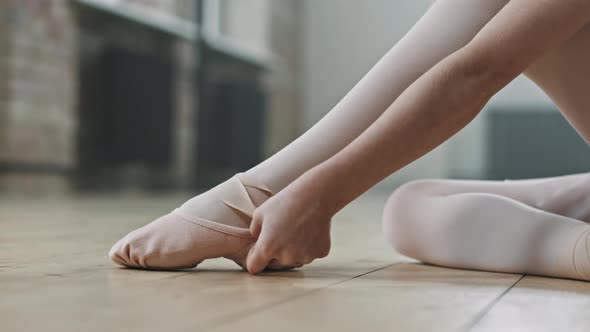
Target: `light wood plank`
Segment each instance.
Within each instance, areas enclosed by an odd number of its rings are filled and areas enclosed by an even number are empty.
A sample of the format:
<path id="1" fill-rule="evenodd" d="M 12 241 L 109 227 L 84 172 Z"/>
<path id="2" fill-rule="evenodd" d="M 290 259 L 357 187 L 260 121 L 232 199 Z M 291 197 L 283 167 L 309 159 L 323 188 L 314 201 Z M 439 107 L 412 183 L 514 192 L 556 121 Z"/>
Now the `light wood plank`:
<path id="1" fill-rule="evenodd" d="M 466 325 L 518 279 L 518 275 L 502 274 L 448 269 L 409 263 L 400 263 L 364 276 L 321 289 L 305 297 L 301 297 L 269 309 L 259 314 L 233 320 L 219 327 L 214 331 L 234 331 L 238 329 L 248 331 L 275 330 L 288 331 L 455 331 L 463 329 Z"/>
<path id="2" fill-rule="evenodd" d="M 380 231 L 380 215 L 386 195 L 368 194 L 340 213 L 334 220 L 332 254 L 328 257 L 296 271 L 264 274 L 258 277 L 249 276 L 233 263 L 225 260 L 208 260 L 193 271 L 151 272 L 116 268 L 107 260 L 106 254 L 111 244 L 128 231 L 173 208 L 187 196 L 181 196 L 59 197 L 48 199 L 0 199 L 0 319 L 3 331 L 43 330 L 48 331 L 187 331 L 208 331 L 321 330 L 454 331 L 473 327 L 474 331 L 522 330 L 549 331 L 559 330 L 584 331 L 590 324 L 585 313 L 590 308 L 589 283 L 527 276 L 505 295 L 500 296 L 519 279 L 518 275 L 465 271 L 420 265 L 396 254 L 385 244 Z"/>
<path id="3" fill-rule="evenodd" d="M 105 254 L 112 243 L 127 231 L 164 212 L 178 204 L 178 199 L 147 199 L 139 197 L 122 200 L 114 198 L 53 200 L 49 202 L 24 202 L 0 203 L 0 235 L 2 268 L 0 274 L 0 319 L 8 330 L 80 331 L 129 330 L 154 331 L 180 331 L 188 328 L 211 329 L 231 319 L 253 315 L 279 304 L 404 259 L 387 247 L 381 237 L 379 224 L 380 206 L 385 198 L 360 200 L 335 218 L 333 253 L 330 257 L 297 271 L 266 274 L 260 277 L 253 277 L 241 271 L 234 263 L 223 260 L 210 260 L 200 265 L 196 270 L 176 272 L 148 272 L 116 268 L 107 261 Z"/>
<path id="4" fill-rule="evenodd" d="M 567 280 L 527 276 L 522 280 L 504 296 L 493 307 L 471 330 L 476 332 L 491 331 L 533 331 L 537 332 L 550 331 L 586 332 L 590 330 L 590 283 L 581 281 Z"/>

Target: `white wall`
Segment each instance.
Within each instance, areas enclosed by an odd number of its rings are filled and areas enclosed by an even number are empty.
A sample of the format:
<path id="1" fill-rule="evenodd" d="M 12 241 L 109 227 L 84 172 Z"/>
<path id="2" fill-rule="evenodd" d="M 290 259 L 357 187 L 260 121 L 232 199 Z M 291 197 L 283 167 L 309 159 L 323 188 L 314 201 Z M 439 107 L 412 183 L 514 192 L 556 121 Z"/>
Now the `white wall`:
<path id="1" fill-rule="evenodd" d="M 269 29 L 270 5 L 270 0 L 224 0 L 222 4 L 224 10 L 222 26 L 223 34 L 242 47 L 264 54 L 269 53 L 270 49 L 270 33 Z"/>
<path id="2" fill-rule="evenodd" d="M 427 8 L 426 0 L 402 1 L 379 0 L 355 1 L 351 0 L 304 0 L 303 45 L 302 50 L 304 113 L 303 124 L 306 128 L 313 124 L 335 105 L 342 97 L 375 63 L 415 22 Z"/>
<path id="3" fill-rule="evenodd" d="M 333 107 L 391 46 L 402 37 L 428 8 L 428 0 L 408 0 L 404 1 L 376 0 L 355 1 L 351 0 L 304 0 L 304 30 L 302 34 L 302 67 L 303 72 L 301 84 L 303 110 L 301 122 L 302 130 L 312 125 Z M 428 177 L 441 177 L 459 173 L 469 176 L 477 177 L 485 163 L 483 150 L 485 133 L 485 116 L 481 116 L 462 132 L 451 140 L 426 156 L 397 173 L 384 183 L 390 186 L 410 179 Z M 493 99 L 489 105 L 503 108 L 515 106 L 532 106 L 549 103 L 547 98 L 533 85 L 524 78 L 520 78 Z"/>
<path id="4" fill-rule="evenodd" d="M 380 0 L 357 1 L 349 0 L 305 0 L 302 49 L 302 102 L 303 108 L 302 125 L 304 129 L 308 128 L 329 111 L 387 51 L 398 40 L 402 37 L 421 16 L 428 7 L 427 1 L 402 1 Z M 434 151 L 427 156 L 407 167 L 385 182 L 396 184 L 409 179 L 423 176 L 432 177 L 442 177 L 444 172 L 444 147 Z"/>

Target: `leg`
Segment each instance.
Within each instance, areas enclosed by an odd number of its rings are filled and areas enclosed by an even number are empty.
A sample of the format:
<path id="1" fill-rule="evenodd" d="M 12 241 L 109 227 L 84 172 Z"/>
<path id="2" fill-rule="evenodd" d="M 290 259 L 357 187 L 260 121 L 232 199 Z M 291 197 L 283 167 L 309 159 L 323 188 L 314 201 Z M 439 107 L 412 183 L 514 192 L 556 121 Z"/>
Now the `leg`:
<path id="1" fill-rule="evenodd" d="M 416 181 L 402 186 L 392 194 L 385 209 L 383 220 L 386 237 L 395 248 L 403 254 L 429 263 L 452 267 L 502 272 L 535 274 L 546 276 L 590 280 L 590 260 L 587 248 L 590 244 L 590 226 L 581 220 L 590 220 L 590 173 L 556 178 L 505 182 L 483 181 Z M 561 194 L 567 194 L 568 198 L 564 200 Z"/>
<path id="2" fill-rule="evenodd" d="M 309 169 L 331 157 L 355 139 L 377 119 L 409 85 L 441 60 L 467 44 L 488 21 L 506 4 L 509 0 L 488 0 L 480 1 L 458 0 L 438 0 L 407 34 L 403 37 L 329 113 L 303 135 L 267 160 L 247 172 L 264 182 L 273 190 L 279 191 Z M 456 15 L 457 10 L 461 10 L 461 15 Z"/>
<path id="3" fill-rule="evenodd" d="M 441 195 L 447 195 L 461 193 L 486 193 L 504 196 L 537 209 L 590 223 L 590 173 L 585 173 L 548 178 L 517 180 L 492 181 L 454 180 L 427 180 L 431 188 Z"/>
<path id="4" fill-rule="evenodd" d="M 427 262 L 448 266 L 498 271 L 528 273 L 588 280 L 590 276 L 585 245 L 590 246 L 590 241 L 585 241 L 586 227 L 581 221 L 590 222 L 590 177 L 583 174 L 556 178 L 502 182 L 482 181 L 422 181 L 408 184 L 397 190 L 390 199 L 384 213 L 384 230 L 390 242 L 402 253 Z M 587 61 L 590 51 L 590 24 L 570 40 L 544 56 L 524 73 L 546 92 L 583 137 L 590 143 L 590 113 L 586 112 L 586 106 L 590 100 L 585 88 L 590 72 L 590 66 Z"/>
<path id="5" fill-rule="evenodd" d="M 577 130 L 584 139 L 590 144 L 590 113 L 587 108 L 590 98 L 586 88 L 590 82 L 590 64 L 587 60 L 590 56 L 590 23 L 580 31 L 571 39 L 558 48 L 548 53 L 526 70 L 525 74 L 547 93 L 559 108 L 564 115 Z"/>
<path id="6" fill-rule="evenodd" d="M 463 46 L 501 9 L 508 0 L 473 1 L 469 0 L 439 0 L 400 42 L 393 47 L 326 117 L 290 145 L 256 167 L 183 204 L 180 208 L 148 225 L 132 232 L 113 246 L 109 254 L 116 263 L 126 266 L 149 268 L 163 268 L 194 267 L 205 258 L 226 257 L 243 266 L 248 249 L 254 241 L 247 233 L 252 211 L 273 193 L 279 191 L 306 171 L 330 157 L 351 142 L 382 114 L 385 109 L 412 83 L 436 63 Z M 453 20 L 448 20 L 458 8 L 465 14 Z M 234 227 L 228 231 L 227 225 Z"/>

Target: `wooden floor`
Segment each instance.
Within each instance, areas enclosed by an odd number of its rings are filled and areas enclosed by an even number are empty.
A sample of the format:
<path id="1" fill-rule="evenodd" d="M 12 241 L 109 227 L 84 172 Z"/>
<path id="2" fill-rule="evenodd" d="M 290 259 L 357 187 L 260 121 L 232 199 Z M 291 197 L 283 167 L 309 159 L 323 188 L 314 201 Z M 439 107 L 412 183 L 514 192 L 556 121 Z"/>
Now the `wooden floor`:
<path id="1" fill-rule="evenodd" d="M 256 277 L 243 272 L 231 262 L 220 260 L 207 261 L 194 270 L 175 272 L 150 272 L 117 268 L 107 260 L 106 254 L 112 243 L 131 229 L 144 224 L 150 218 L 170 210 L 183 200 L 183 196 L 149 197 L 136 196 L 34 199 L 0 198 L 0 331 L 257 331 L 590 331 L 590 283 L 516 275 L 456 270 L 422 265 L 400 256 L 387 247 L 380 234 L 380 216 L 385 195 L 368 194 L 341 212 L 334 220 L 332 253 L 329 257 L 293 272 L 269 273 Z"/>

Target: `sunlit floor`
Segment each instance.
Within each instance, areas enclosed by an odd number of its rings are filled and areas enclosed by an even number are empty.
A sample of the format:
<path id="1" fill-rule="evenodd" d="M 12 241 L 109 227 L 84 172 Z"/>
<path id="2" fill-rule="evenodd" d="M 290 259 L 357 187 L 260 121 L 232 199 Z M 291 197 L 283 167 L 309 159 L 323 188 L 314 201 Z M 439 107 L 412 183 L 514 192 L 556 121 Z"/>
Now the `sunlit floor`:
<path id="1" fill-rule="evenodd" d="M 333 223 L 333 248 L 330 256 L 296 271 L 264 274 L 255 278 L 242 271 L 234 263 L 221 260 L 207 261 L 194 270 L 177 272 L 150 272 L 118 268 L 107 261 L 106 254 L 112 243 L 128 231 L 173 208 L 185 198 L 181 196 L 151 197 L 135 196 L 35 199 L 1 198 L 0 203 L 0 331 L 19 331 L 335 331 L 590 331 L 590 283 L 515 275 L 456 270 L 422 265 L 400 256 L 387 247 L 380 233 L 380 214 L 386 195 L 369 193 L 337 215 Z"/>

